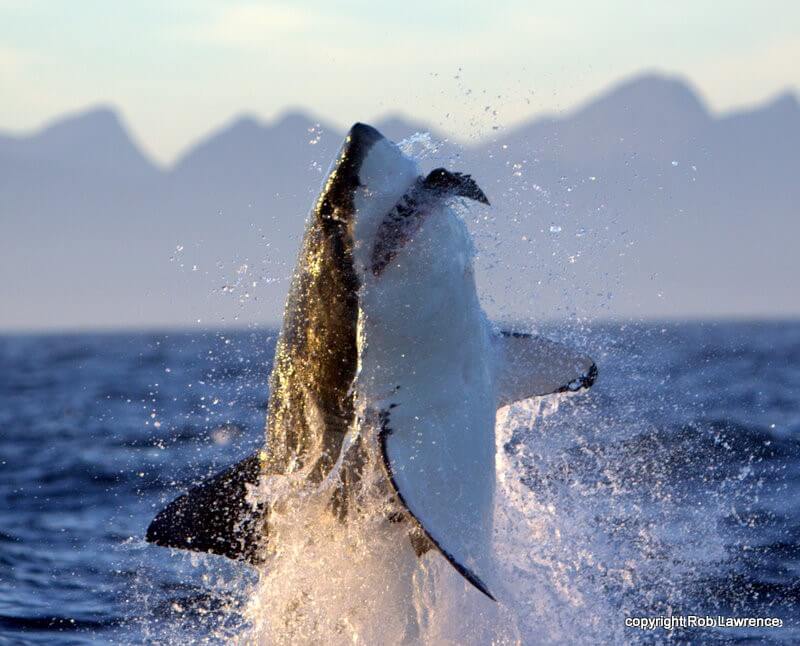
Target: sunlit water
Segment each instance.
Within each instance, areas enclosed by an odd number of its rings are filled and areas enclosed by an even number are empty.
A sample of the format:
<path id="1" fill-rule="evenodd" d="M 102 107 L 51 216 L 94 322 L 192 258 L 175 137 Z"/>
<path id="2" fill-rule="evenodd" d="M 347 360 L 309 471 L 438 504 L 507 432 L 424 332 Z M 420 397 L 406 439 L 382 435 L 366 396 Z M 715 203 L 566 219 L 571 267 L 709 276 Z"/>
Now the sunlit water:
<path id="1" fill-rule="evenodd" d="M 261 445 L 274 332 L 0 337 L 0 639 L 16 643 L 295 643 L 584 643 L 685 641 L 800 640 L 798 564 L 800 553 L 800 323 L 597 326 L 566 332 L 597 359 L 601 377 L 589 394 L 526 402 L 499 413 L 494 586 L 500 604 L 488 602 L 433 553 L 417 561 L 400 526 L 385 521 L 385 498 L 366 481 L 362 511 L 344 527 L 325 513 L 325 493 L 299 488 L 290 510 L 278 517 L 275 552 L 262 574 L 219 557 L 186 554 L 146 545 L 141 536 L 156 510 L 190 484 L 246 455 Z M 624 626 L 625 617 L 692 614 L 781 617 L 787 625 L 780 629 L 642 631 Z"/>

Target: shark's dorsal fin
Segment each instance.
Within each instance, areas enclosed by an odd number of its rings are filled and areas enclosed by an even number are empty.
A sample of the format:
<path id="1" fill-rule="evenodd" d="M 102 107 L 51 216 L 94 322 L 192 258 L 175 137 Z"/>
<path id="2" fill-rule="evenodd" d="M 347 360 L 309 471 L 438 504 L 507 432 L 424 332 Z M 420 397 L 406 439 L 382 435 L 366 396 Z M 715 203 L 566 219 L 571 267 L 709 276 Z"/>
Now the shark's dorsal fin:
<path id="1" fill-rule="evenodd" d="M 495 357 L 495 381 L 499 407 L 507 405 L 519 400 L 561 392 L 575 391 L 591 387 L 597 377 L 597 367 L 592 359 L 564 345 L 539 336 L 520 332 L 502 331 L 494 335 L 493 342 Z"/>
<path id="2" fill-rule="evenodd" d="M 187 493 L 174 500 L 157 515 L 148 528 L 146 536 L 146 541 L 162 546 L 221 555 L 258 565 L 267 534 L 265 520 L 267 510 L 263 507 L 254 507 L 247 499 L 248 487 L 257 485 L 262 471 L 261 452 L 257 452 L 236 464 L 189 489 Z"/>

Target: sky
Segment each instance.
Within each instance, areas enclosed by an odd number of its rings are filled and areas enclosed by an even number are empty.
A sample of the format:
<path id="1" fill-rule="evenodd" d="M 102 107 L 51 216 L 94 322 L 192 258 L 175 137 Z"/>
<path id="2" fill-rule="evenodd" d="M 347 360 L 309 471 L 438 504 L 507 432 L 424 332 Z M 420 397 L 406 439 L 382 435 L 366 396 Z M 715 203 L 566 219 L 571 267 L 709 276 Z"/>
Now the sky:
<path id="1" fill-rule="evenodd" d="M 139 144 L 157 161 L 167 165 L 200 137 L 245 112 L 267 121 L 299 106 L 338 126 L 399 112 L 427 122 L 464 141 L 483 136 L 493 127 L 507 127 L 538 114 L 567 110 L 617 80 L 644 70 L 681 75 L 698 88 L 711 108 L 722 112 L 764 101 L 782 90 L 800 91 L 800 4 L 796 1 L 678 0 L 660 3 L 623 0 L 601 2 L 569 0 L 492 2 L 409 0 L 398 2 L 254 2 L 195 0 L 0 0 L 0 131 L 26 132 L 62 114 L 101 104 L 118 107 Z"/>

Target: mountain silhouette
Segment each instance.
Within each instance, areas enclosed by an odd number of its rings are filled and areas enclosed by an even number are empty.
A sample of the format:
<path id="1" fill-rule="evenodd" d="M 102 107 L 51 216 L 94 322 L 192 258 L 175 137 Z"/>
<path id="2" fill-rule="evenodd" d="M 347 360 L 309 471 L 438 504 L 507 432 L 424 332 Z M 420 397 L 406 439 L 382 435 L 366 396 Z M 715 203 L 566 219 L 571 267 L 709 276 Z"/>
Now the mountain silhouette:
<path id="1" fill-rule="evenodd" d="M 423 168 L 444 165 L 473 175 L 492 201 L 492 209 L 471 208 L 465 216 L 477 239 L 479 285 L 491 313 L 500 318 L 798 316 L 800 309 L 794 277 L 800 194 L 800 104 L 789 92 L 755 108 L 719 115 L 710 112 L 693 88 L 680 79 L 647 73 L 619 84 L 569 112 L 537 118 L 465 147 L 450 139 L 424 153 Z M 101 107 L 63 117 L 37 132 L 25 135 L 0 134 L 0 211 L 4 232 L 0 242 L 1 299 L 0 328 L 15 329 L 210 325 L 278 321 L 306 216 L 345 131 L 303 111 L 293 110 L 271 123 L 243 115 L 201 139 L 168 168 L 158 167 L 143 154 L 114 110 Z M 447 137 L 396 113 L 373 124 L 395 140 L 430 131 L 433 142 Z"/>
<path id="2" fill-rule="evenodd" d="M 10 162 L 56 167 L 66 173 L 93 173 L 107 176 L 114 175 L 134 181 L 142 179 L 153 179 L 158 173 L 158 169 L 140 150 L 114 110 L 108 107 L 98 107 L 84 112 L 63 117 L 30 136 L 0 136 L 0 155 Z"/>

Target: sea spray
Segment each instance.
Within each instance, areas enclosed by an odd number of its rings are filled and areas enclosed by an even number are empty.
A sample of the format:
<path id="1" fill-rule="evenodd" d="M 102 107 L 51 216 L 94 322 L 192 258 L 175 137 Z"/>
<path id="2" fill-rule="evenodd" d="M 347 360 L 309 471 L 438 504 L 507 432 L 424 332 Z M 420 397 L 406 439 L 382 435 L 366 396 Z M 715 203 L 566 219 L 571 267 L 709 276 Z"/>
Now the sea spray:
<path id="1" fill-rule="evenodd" d="M 419 643 L 453 644 L 520 643 L 511 614 L 503 602 L 492 603 L 465 581 L 442 556 L 432 550 L 418 559 L 408 535 L 413 525 L 390 494 L 377 447 L 377 428 L 360 429 L 363 440 L 365 463 L 360 480 L 350 490 L 345 519 L 333 512 L 338 483 L 345 459 L 340 459 L 330 476 L 319 484 L 310 482 L 303 470 L 281 477 L 265 477 L 259 490 L 251 493 L 271 500 L 268 556 L 244 614 L 250 627 L 238 638 L 241 643 L 285 644 L 308 643 L 343 644 L 396 644 Z"/>
<path id="2" fill-rule="evenodd" d="M 499 411 L 497 427 L 497 487 L 492 585 L 497 587 L 497 604 L 480 595 L 434 550 L 417 559 L 409 539 L 409 521 L 396 522 L 397 505 L 389 498 L 375 444 L 366 440 L 367 462 L 344 521 L 331 511 L 342 460 L 322 484 L 311 484 L 302 470 L 283 478 L 265 478 L 260 493 L 274 501 L 270 518 L 269 556 L 245 612 L 250 627 L 240 637 L 240 643 L 288 644 L 301 643 L 354 644 L 487 644 L 523 644 L 535 636 L 539 643 L 556 643 L 592 636 L 622 635 L 622 624 L 615 628 L 614 612 L 604 597 L 582 583 L 579 563 L 592 555 L 571 554 L 573 537 L 563 527 L 576 519 L 559 517 L 556 509 L 540 500 L 521 479 L 530 456 L 524 444 L 512 441 L 515 433 L 529 433 L 541 419 L 557 412 L 564 395 L 521 403 Z M 362 438 L 376 437 L 376 429 L 362 429 Z"/>
<path id="3" fill-rule="evenodd" d="M 497 448 L 497 489 L 495 511 L 495 549 L 500 581 L 504 582 L 503 593 L 524 644 L 535 638 L 537 643 L 576 643 L 621 640 L 623 627 L 615 625 L 613 609 L 606 597 L 580 579 L 583 562 L 592 560 L 591 552 L 580 548 L 583 540 L 576 541 L 574 533 L 583 534 L 582 539 L 591 531 L 577 514 L 567 513 L 537 494 L 524 480 L 524 476 L 535 457 L 532 453 L 533 436 L 544 419 L 557 413 L 561 403 L 573 395 L 562 394 L 549 397 L 527 400 L 499 410 L 496 428 Z"/>

